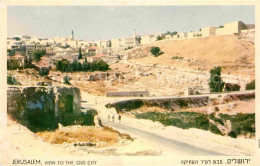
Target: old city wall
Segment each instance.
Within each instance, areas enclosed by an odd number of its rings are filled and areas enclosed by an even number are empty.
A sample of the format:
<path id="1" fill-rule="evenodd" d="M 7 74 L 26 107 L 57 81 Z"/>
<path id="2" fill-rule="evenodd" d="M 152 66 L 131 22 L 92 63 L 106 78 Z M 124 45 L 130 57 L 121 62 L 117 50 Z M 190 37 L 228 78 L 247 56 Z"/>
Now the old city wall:
<path id="1" fill-rule="evenodd" d="M 236 34 L 240 34 L 242 29 L 242 23 L 241 21 L 237 21 L 235 22 L 224 24 L 224 27 L 222 28 L 217 28 L 216 31 L 216 35 L 225 35 Z"/>

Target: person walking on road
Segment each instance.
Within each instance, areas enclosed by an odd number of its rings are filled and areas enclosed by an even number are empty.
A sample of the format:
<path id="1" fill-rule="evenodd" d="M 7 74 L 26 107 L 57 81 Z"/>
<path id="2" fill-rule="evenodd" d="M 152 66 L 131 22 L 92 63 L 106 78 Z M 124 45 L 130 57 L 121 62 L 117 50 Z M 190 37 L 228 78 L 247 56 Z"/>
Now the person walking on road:
<path id="1" fill-rule="evenodd" d="M 102 122 L 100 117 L 96 118 L 98 119 L 98 123 L 100 127 L 103 127 Z"/>
<path id="2" fill-rule="evenodd" d="M 119 113 L 118 118 L 119 124 L 121 121 L 121 115 Z"/>
<path id="3" fill-rule="evenodd" d="M 114 123 L 115 116 L 113 113 L 112 118 L 112 119 Z"/>
<path id="4" fill-rule="evenodd" d="M 108 114 L 108 123 L 110 119 L 110 114 Z"/>

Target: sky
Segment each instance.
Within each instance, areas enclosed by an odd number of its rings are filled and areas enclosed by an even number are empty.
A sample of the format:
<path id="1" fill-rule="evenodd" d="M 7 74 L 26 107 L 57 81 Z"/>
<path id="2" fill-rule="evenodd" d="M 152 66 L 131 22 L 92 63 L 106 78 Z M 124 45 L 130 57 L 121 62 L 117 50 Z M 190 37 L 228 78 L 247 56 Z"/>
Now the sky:
<path id="1" fill-rule="evenodd" d="M 75 38 L 77 39 L 90 41 L 95 40 L 107 40 L 112 38 L 129 37 L 133 37 L 133 29 L 136 29 L 137 34 L 140 35 L 154 34 L 168 31 L 187 32 L 199 30 L 201 27 L 210 26 L 218 26 L 235 21 L 242 21 L 245 23 L 255 24 L 255 10 L 254 6 L 9 6 L 7 16 L 8 36 L 11 37 L 17 35 L 29 35 L 33 37 L 47 38 L 58 37 L 68 37 L 73 29 Z"/>

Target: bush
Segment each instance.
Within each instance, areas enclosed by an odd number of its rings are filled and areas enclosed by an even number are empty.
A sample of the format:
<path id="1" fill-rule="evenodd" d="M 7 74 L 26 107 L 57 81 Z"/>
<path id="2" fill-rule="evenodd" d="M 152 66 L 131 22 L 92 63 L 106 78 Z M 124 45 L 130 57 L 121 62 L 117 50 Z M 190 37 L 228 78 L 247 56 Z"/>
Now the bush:
<path id="1" fill-rule="evenodd" d="M 246 84 L 246 90 L 254 90 L 255 88 L 255 80 L 250 81 L 252 82 Z"/>
<path id="2" fill-rule="evenodd" d="M 94 125 L 94 115 L 90 113 L 86 114 L 83 114 L 83 113 L 79 115 L 69 114 L 64 114 L 62 117 L 62 119 L 61 124 L 65 126 L 74 125 L 85 125 L 90 126 Z"/>
<path id="3" fill-rule="evenodd" d="M 28 108 L 27 113 L 27 118 L 29 123 L 28 127 L 31 131 L 35 132 L 47 130 L 54 130 L 58 128 L 58 123 L 56 119 L 53 111 L 43 112 L 43 110 L 39 109 L 29 110 Z"/>
<path id="4" fill-rule="evenodd" d="M 172 59 L 178 59 L 183 60 L 183 57 L 175 56 L 173 56 Z"/>
<path id="5" fill-rule="evenodd" d="M 15 79 L 16 78 L 10 75 L 8 75 L 7 78 L 7 84 L 10 85 L 19 85 L 20 83 Z"/>
<path id="6" fill-rule="evenodd" d="M 232 131 L 231 130 L 228 134 L 228 136 L 232 137 L 233 138 L 237 138 L 237 136 L 236 132 Z"/>
<path id="7" fill-rule="evenodd" d="M 187 108 L 188 106 L 188 105 L 187 101 L 186 101 L 182 99 L 178 100 L 178 103 L 181 108 Z"/>
<path id="8" fill-rule="evenodd" d="M 216 134 L 223 135 L 221 131 L 219 130 L 217 126 L 212 123 L 209 122 L 209 118 L 218 124 L 223 125 L 225 120 L 230 120 L 232 126 L 232 130 L 228 135 L 234 138 L 235 138 L 239 135 L 244 135 L 250 133 L 248 134 L 254 135 L 255 133 L 255 114 L 239 114 L 235 115 L 219 114 L 220 118 L 216 118 L 213 114 L 208 115 L 206 114 L 197 113 L 193 112 L 175 112 L 167 113 L 149 112 L 145 112 L 147 113 L 135 114 L 136 118 L 141 119 L 149 119 L 153 121 L 157 121 L 161 123 L 166 126 L 174 126 L 185 129 L 194 128 L 196 128 L 204 130 L 208 130 Z"/>
<path id="9" fill-rule="evenodd" d="M 42 76 L 47 76 L 49 73 L 50 68 L 45 67 L 41 67 L 39 71 L 39 75 Z"/>
<path id="10" fill-rule="evenodd" d="M 225 83 L 225 91 L 239 91 L 240 89 L 240 85 L 237 84 Z"/>
<path id="11" fill-rule="evenodd" d="M 162 54 L 164 53 L 159 49 L 161 48 L 158 47 L 151 47 L 150 51 L 152 54 L 153 55 L 156 57 L 157 57 Z"/>
<path id="12" fill-rule="evenodd" d="M 144 104 L 142 100 L 138 100 L 139 99 L 135 100 L 131 100 L 124 102 L 119 102 L 112 105 L 110 105 L 110 107 L 114 107 L 117 111 L 118 112 L 122 111 L 124 109 L 127 111 L 129 111 L 140 108 Z M 108 108 L 108 105 L 107 106 Z"/>
<path id="13" fill-rule="evenodd" d="M 216 127 L 218 126 L 216 126 L 211 123 L 209 123 L 209 131 L 211 131 L 211 132 L 219 135 L 223 135 L 219 129 Z"/>
<path id="14" fill-rule="evenodd" d="M 254 134 L 255 132 L 255 114 L 238 114 L 234 116 L 233 116 L 231 120 L 232 126 L 232 130 L 238 135 L 242 135 L 247 133 L 251 133 Z"/>
<path id="15" fill-rule="evenodd" d="M 164 39 L 160 36 L 157 36 L 156 40 L 158 41 Z"/>
<path id="16" fill-rule="evenodd" d="M 70 80 L 69 82 L 70 79 L 67 75 L 63 77 L 63 83 L 69 85 L 71 85 Z"/>

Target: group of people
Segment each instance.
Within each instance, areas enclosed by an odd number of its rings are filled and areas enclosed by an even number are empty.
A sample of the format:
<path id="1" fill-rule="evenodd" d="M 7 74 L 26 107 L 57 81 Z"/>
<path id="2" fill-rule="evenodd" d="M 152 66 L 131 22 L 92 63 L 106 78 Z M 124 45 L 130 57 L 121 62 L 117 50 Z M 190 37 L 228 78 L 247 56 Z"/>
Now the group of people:
<path id="1" fill-rule="evenodd" d="M 115 120 L 115 116 L 114 112 L 111 116 L 111 114 L 108 114 L 108 121 L 110 121 L 110 116 L 112 118 L 112 122 L 116 121 Z M 121 121 L 121 115 L 119 114 L 118 113 L 117 117 L 119 124 Z"/>

